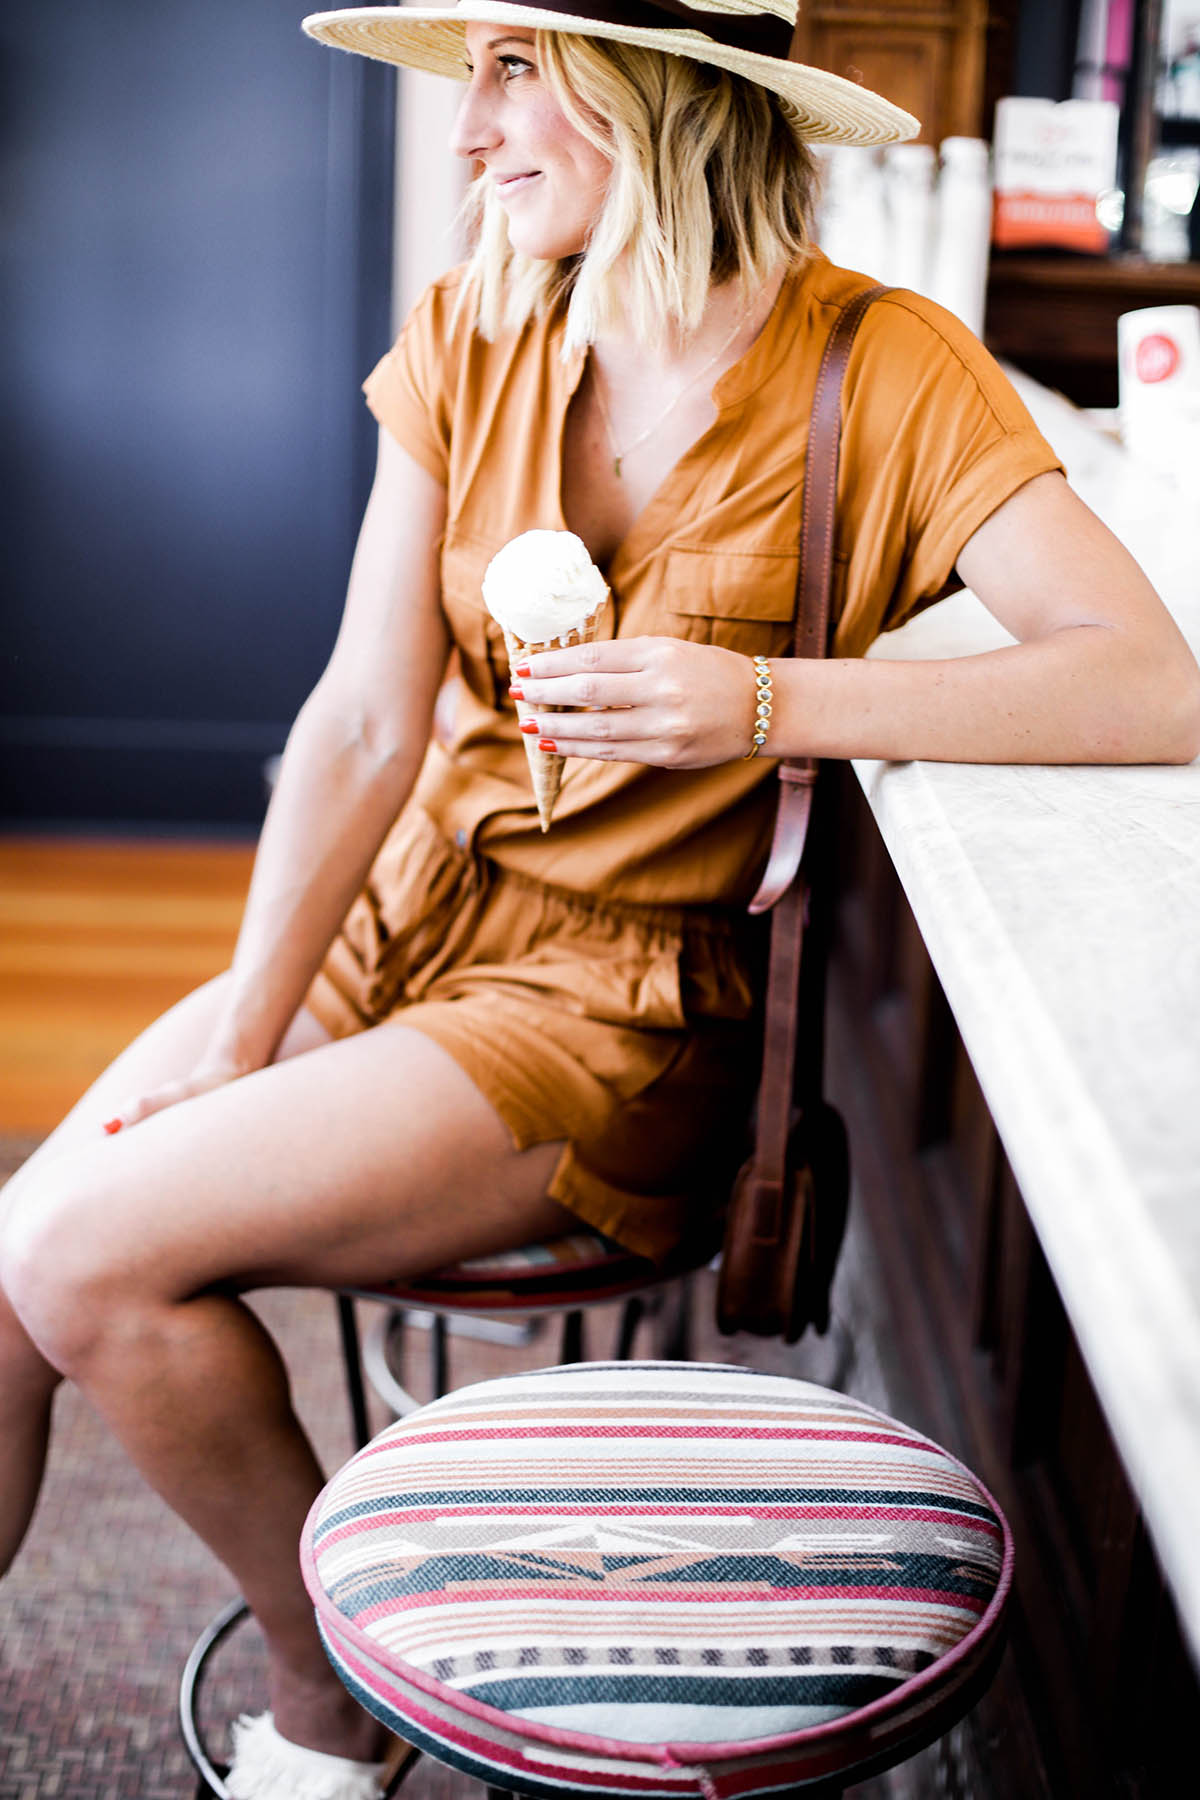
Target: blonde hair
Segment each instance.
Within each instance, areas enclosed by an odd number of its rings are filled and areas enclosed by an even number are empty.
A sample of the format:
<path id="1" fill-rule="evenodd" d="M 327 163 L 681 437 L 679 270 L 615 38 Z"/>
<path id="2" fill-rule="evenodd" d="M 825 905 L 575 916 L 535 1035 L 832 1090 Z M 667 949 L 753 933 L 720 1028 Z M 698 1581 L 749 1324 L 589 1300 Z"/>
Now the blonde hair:
<path id="1" fill-rule="evenodd" d="M 690 59 L 615 41 L 538 30 L 539 70 L 571 123 L 613 161 L 608 193 L 582 253 L 556 262 L 528 258 L 510 247 L 505 215 L 486 176 L 473 183 L 464 209 L 475 240 L 462 295 L 475 296 L 477 330 L 490 339 L 567 300 L 564 357 L 590 344 L 601 331 L 623 321 L 645 344 L 660 345 L 673 328 L 688 334 L 699 325 L 711 286 L 736 281 L 748 302 L 780 269 L 808 254 L 816 168 L 793 109 L 780 97 L 742 76 Z"/>

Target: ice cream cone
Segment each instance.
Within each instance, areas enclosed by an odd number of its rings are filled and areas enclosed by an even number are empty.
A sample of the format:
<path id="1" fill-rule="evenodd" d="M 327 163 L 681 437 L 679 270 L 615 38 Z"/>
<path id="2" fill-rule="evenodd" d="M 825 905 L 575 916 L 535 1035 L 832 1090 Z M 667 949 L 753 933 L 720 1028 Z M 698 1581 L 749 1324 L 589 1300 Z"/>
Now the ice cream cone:
<path id="1" fill-rule="evenodd" d="M 562 780 L 566 757 L 559 753 L 538 749 L 538 740 L 531 734 L 522 734 L 542 831 L 548 831 Z M 603 607 L 599 607 L 582 625 L 549 642 L 533 643 L 523 641 L 506 629 L 504 633 L 512 677 L 516 680 L 517 666 L 530 654 L 592 642 L 598 638 Z M 542 717 L 549 712 L 578 710 L 572 707 L 552 708 L 544 703 L 536 708 L 527 702 L 517 701 L 516 708 L 519 720 Z"/>

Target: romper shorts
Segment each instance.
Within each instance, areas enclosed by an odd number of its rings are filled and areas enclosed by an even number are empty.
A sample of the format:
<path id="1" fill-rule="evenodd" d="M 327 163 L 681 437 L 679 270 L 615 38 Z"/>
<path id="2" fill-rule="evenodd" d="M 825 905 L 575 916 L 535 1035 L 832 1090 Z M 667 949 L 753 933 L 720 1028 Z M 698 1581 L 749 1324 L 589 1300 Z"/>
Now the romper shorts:
<path id="1" fill-rule="evenodd" d="M 422 1032 L 443 1046 L 490 1101 L 520 1150 L 539 1142 L 565 1140 L 548 1195 L 591 1226 L 638 1254 L 660 1261 L 685 1242 L 711 1238 L 745 1150 L 747 1121 L 757 1077 L 759 1039 L 754 996 L 761 934 L 744 913 L 714 909 L 641 906 L 546 885 L 449 843 L 416 802 L 410 802 L 389 834 L 308 995 L 307 1006 L 336 1038 L 391 1020 Z"/>

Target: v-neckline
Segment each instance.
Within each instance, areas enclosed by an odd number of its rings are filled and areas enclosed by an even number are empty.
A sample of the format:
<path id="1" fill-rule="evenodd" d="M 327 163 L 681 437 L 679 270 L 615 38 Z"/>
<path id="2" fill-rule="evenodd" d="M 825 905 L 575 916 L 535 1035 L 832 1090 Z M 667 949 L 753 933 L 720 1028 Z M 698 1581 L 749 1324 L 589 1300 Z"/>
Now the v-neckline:
<path id="1" fill-rule="evenodd" d="M 747 350 L 713 382 L 710 395 L 717 414 L 668 469 L 617 544 L 603 572 L 611 587 L 617 568 L 634 566 L 642 557 L 638 548 L 655 514 L 661 511 L 686 466 L 721 426 L 725 414 L 754 391 L 768 375 L 778 355 L 777 342 L 784 298 L 802 271 L 787 270 L 761 328 Z M 560 529 L 569 530 L 564 501 L 564 461 L 567 418 L 587 365 L 587 350 L 580 350 L 564 365 L 557 351 L 566 320 L 562 317 L 551 334 L 549 352 L 555 367 L 562 374 L 555 446 L 557 483 L 556 508 Z"/>
<path id="2" fill-rule="evenodd" d="M 637 546 L 647 527 L 647 523 L 665 502 L 681 471 L 721 422 L 721 409 L 718 405 L 716 416 L 669 467 L 640 510 L 634 515 L 601 571 L 611 584 L 618 569 L 638 561 Z M 565 498 L 565 454 L 567 421 L 587 366 L 587 352 L 581 352 L 577 362 L 569 367 L 568 380 L 559 415 L 557 442 L 557 510 L 560 529 L 572 530 L 566 515 Z"/>

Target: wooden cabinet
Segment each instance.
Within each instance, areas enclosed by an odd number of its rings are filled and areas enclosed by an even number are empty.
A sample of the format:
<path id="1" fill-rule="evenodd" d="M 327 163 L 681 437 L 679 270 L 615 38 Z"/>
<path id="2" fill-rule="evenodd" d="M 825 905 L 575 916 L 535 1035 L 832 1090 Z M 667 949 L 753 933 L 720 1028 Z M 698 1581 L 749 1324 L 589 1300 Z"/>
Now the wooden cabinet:
<path id="1" fill-rule="evenodd" d="M 984 339 L 993 353 L 1014 363 L 1081 406 L 1115 407 L 1118 401 L 1117 320 L 1123 312 L 1159 305 L 1200 305 L 1200 263 L 1158 265 L 1137 257 L 1089 258 L 1066 254 L 1030 256 L 1009 253 L 992 256 Z"/>
<path id="2" fill-rule="evenodd" d="M 870 0 L 858 5 L 843 0 L 814 0 L 802 9 L 792 53 L 802 60 L 872 87 L 922 120 L 922 141 L 936 144 L 949 135 L 979 136 L 987 126 L 988 69 L 995 60 L 988 42 L 1004 31 L 1010 9 L 981 0 Z"/>

